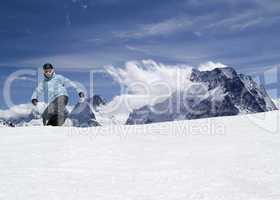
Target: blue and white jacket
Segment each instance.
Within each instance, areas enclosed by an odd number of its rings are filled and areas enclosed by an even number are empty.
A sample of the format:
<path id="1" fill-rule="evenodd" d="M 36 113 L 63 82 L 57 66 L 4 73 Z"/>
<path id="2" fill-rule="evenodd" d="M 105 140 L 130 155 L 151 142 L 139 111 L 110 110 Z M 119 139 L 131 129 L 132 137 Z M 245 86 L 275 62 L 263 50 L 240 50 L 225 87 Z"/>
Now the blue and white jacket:
<path id="1" fill-rule="evenodd" d="M 78 93 L 83 92 L 82 88 L 79 85 L 65 77 L 61 75 L 56 75 L 55 72 L 51 78 L 49 78 L 45 77 L 44 80 L 43 80 L 39 83 L 32 96 L 31 99 L 38 99 L 43 96 L 45 101 L 49 103 L 53 101 L 56 97 L 64 95 L 67 96 L 69 96 L 67 92 L 67 88 L 70 87 L 72 87 L 76 89 Z"/>

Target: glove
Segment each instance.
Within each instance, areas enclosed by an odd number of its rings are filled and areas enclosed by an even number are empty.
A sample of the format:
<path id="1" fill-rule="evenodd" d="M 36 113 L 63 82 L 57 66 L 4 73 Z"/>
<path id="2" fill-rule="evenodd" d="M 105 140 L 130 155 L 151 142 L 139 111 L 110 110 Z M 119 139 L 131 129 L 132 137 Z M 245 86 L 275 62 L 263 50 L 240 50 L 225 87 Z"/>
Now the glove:
<path id="1" fill-rule="evenodd" d="M 31 101 L 34 106 L 36 106 L 38 102 L 38 100 L 36 99 L 32 99 Z"/>
<path id="2" fill-rule="evenodd" d="M 81 92 L 78 94 L 80 98 L 84 98 L 85 96 L 83 92 Z"/>

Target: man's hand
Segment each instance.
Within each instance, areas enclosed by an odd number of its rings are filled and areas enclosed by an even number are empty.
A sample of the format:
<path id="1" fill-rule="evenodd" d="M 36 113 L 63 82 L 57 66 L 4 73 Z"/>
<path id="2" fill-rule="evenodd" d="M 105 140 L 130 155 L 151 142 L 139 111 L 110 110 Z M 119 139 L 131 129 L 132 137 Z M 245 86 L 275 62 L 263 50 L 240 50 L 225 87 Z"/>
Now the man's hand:
<path id="1" fill-rule="evenodd" d="M 32 99 L 32 101 L 31 101 L 34 106 L 36 106 L 38 104 L 38 100 L 36 99 Z"/>
<path id="2" fill-rule="evenodd" d="M 85 96 L 83 92 L 80 92 L 79 95 L 80 98 L 84 98 Z"/>

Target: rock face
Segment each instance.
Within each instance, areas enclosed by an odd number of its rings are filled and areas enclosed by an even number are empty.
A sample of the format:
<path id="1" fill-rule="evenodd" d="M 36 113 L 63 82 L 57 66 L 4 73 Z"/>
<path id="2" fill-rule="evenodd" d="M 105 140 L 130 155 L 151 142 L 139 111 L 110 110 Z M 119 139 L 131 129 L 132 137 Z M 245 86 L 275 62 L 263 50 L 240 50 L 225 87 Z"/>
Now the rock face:
<path id="1" fill-rule="evenodd" d="M 86 127 L 97 126 L 100 124 L 96 122 L 96 119 L 94 113 L 90 104 L 88 101 L 83 101 L 85 102 L 81 102 L 77 103 L 69 115 L 69 119 L 71 119 L 73 126 L 80 127 Z"/>
<path id="2" fill-rule="evenodd" d="M 160 103 L 150 106 L 145 106 L 130 113 L 127 124 L 145 124 L 149 123 L 188 119 L 196 119 L 210 117 L 237 115 L 241 113 L 255 113 L 276 110 L 277 108 L 266 92 L 264 87 L 258 85 L 250 76 L 239 74 L 232 68 L 226 67 L 228 68 L 217 68 L 211 71 L 203 71 L 193 70 L 190 77 L 191 85 L 182 91 L 173 93 L 171 97 Z"/>
<path id="3" fill-rule="evenodd" d="M 15 125 L 11 122 L 1 119 L 0 120 L 0 127 L 14 127 Z"/>
<path id="4" fill-rule="evenodd" d="M 100 106 L 103 105 L 107 104 L 106 103 L 106 100 L 100 96 L 98 95 L 94 95 L 93 97 L 88 99 L 87 101 L 92 105 L 93 109 L 95 109 Z"/>
<path id="5" fill-rule="evenodd" d="M 105 99 L 98 95 L 95 95 L 92 97 L 84 100 L 86 101 L 77 103 L 69 115 L 68 118 L 72 121 L 73 125 L 73 126 L 80 127 L 85 127 L 100 126 L 100 125 L 97 121 L 95 116 L 94 111 L 98 110 L 98 107 L 102 105 L 105 105 L 106 103 Z"/>
<path id="6" fill-rule="evenodd" d="M 258 86 L 256 82 L 249 76 L 241 74 L 237 74 L 233 68 L 218 68 L 211 71 L 199 72 L 201 71 L 194 70 L 190 79 L 195 82 L 201 82 L 208 83 L 210 90 L 217 87 L 223 87 L 225 92 L 230 99 L 233 104 L 241 111 L 251 113 L 262 112 L 269 111 L 277 109 L 273 102 L 268 95 L 265 90 L 263 86 Z"/>

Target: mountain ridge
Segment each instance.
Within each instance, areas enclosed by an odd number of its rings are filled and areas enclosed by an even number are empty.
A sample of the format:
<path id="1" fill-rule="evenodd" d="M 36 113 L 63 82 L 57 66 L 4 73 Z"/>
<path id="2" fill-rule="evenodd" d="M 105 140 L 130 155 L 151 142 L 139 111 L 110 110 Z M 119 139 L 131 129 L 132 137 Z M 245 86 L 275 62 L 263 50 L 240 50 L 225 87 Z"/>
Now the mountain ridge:
<path id="1" fill-rule="evenodd" d="M 145 106 L 134 110 L 130 114 L 126 124 L 144 124 L 156 122 L 170 121 L 186 119 L 195 119 L 211 117 L 226 116 L 236 115 L 244 113 L 256 113 L 277 110 L 277 108 L 267 93 L 263 86 L 259 86 L 250 76 L 242 74 L 238 74 L 233 68 L 229 67 L 223 68 L 216 68 L 210 71 L 200 71 L 196 69 L 193 69 L 189 80 L 194 84 L 182 91 L 177 91 L 173 93 L 171 97 L 159 103 L 152 106 Z M 174 110 L 174 108 L 180 108 L 178 109 Z"/>

